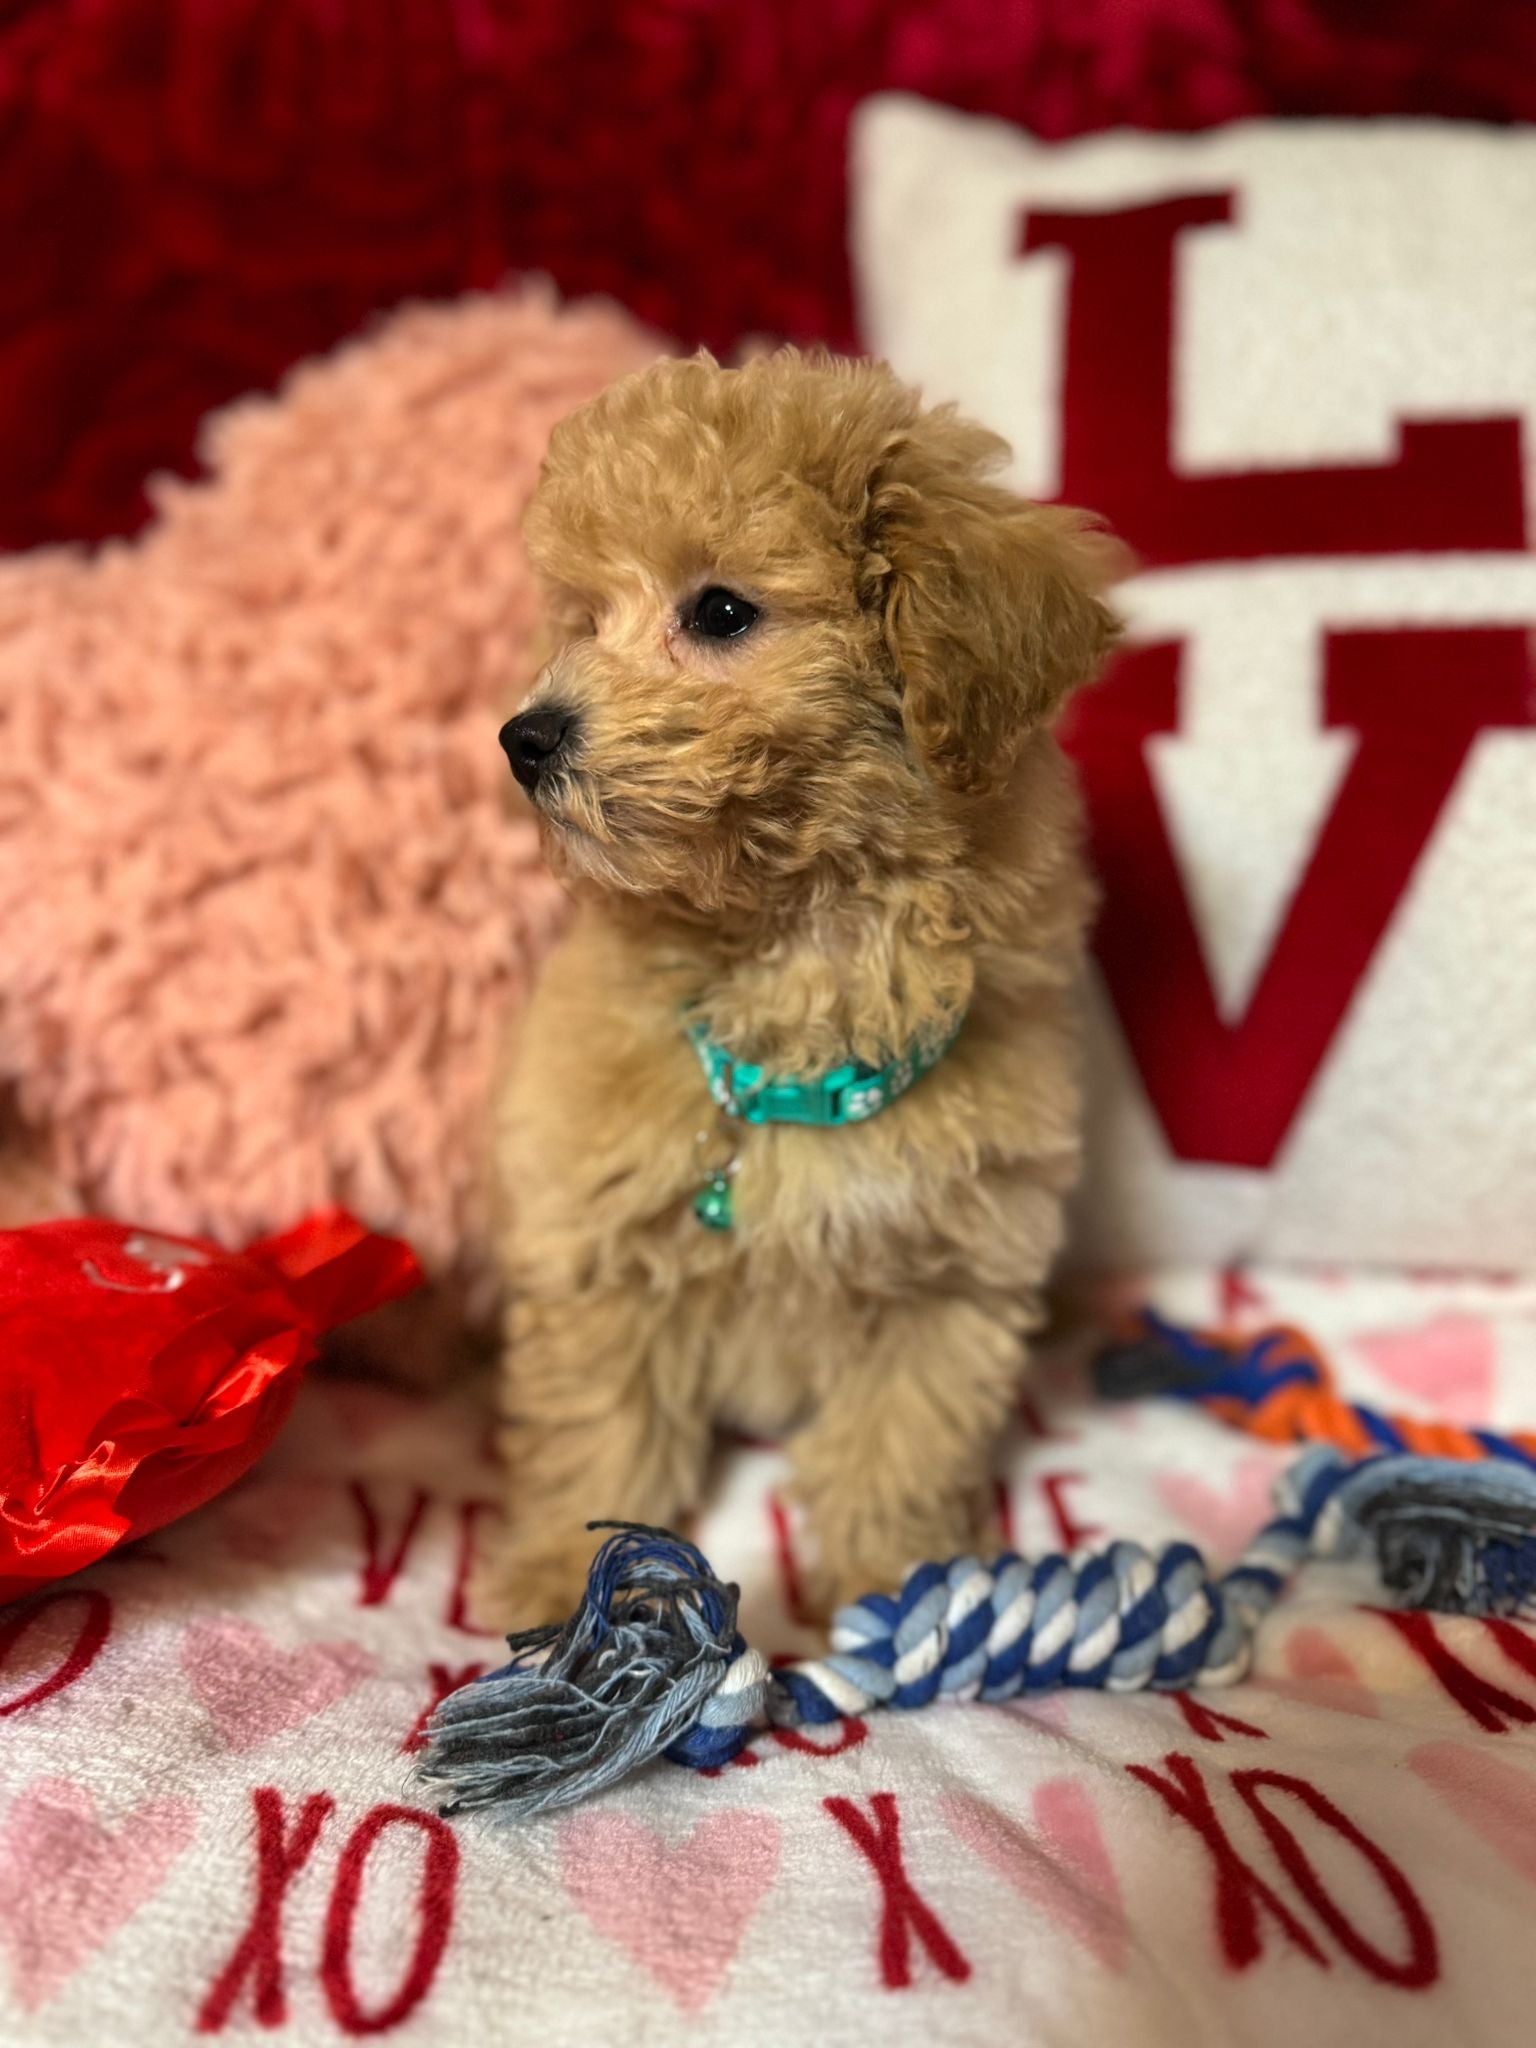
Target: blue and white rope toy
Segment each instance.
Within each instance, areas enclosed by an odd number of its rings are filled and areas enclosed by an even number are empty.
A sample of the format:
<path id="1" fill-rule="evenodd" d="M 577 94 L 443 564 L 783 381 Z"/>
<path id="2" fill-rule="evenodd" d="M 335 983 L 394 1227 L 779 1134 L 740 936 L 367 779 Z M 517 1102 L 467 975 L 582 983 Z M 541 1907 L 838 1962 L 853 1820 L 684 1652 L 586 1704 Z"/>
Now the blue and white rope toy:
<path id="1" fill-rule="evenodd" d="M 1230 1570 L 1214 1579 L 1194 1547 L 1177 1541 L 1154 1553 L 1125 1540 L 1089 1555 L 970 1557 L 916 1567 L 897 1596 L 870 1595 L 836 1615 L 828 1656 L 774 1671 L 736 1632 L 737 1587 L 719 1581 L 695 1546 L 665 1531 L 615 1523 L 596 1557 L 581 1607 L 568 1623 L 509 1637 L 510 1663 L 444 1699 L 429 1725 L 421 1773 L 451 1813 L 480 1809 L 517 1819 L 578 1802 L 661 1756 L 696 1769 L 726 1764 L 761 1727 L 824 1723 L 879 1707 L 914 1709 L 940 1699 L 1002 1701 L 1063 1686 L 1176 1691 L 1235 1683 L 1248 1671 L 1258 1625 L 1308 1558 L 1344 1559 L 1373 1552 L 1387 1588 L 1405 1604 L 1458 1612 L 1536 1615 L 1536 1469 L 1390 1454 L 1355 1463 L 1327 1444 L 1307 1451 L 1275 1484 L 1276 1513 Z"/>

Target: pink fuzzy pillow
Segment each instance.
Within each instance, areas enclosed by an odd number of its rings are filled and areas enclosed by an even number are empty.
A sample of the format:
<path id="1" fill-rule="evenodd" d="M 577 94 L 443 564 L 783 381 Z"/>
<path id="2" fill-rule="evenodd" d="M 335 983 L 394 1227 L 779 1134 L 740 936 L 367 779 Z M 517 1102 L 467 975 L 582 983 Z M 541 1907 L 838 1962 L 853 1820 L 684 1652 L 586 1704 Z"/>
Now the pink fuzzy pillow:
<path id="1" fill-rule="evenodd" d="M 88 1206 L 163 1230 L 241 1242 L 333 1201 L 409 1238 L 432 1268 L 475 1270 L 485 1227 L 477 1148 L 497 1042 L 559 908 L 528 822 L 507 815 L 497 723 L 523 682 L 535 605 L 517 529 L 553 421 L 660 345 L 615 309 L 589 304 L 561 312 L 546 292 L 526 290 L 400 311 L 366 338 L 295 374 L 276 399 L 251 400 L 214 419 L 204 439 L 207 481 L 159 485 L 155 526 L 96 555 L 54 550 L 0 564 L 0 1070 L 62 1179 Z"/>

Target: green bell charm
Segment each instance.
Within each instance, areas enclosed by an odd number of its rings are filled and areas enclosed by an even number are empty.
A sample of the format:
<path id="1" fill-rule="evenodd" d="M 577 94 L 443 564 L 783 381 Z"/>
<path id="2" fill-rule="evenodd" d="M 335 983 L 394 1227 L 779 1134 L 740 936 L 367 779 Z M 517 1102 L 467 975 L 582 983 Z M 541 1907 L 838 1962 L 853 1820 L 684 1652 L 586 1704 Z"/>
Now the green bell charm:
<path id="1" fill-rule="evenodd" d="M 729 1174 L 723 1172 L 712 1175 L 693 1197 L 693 1209 L 700 1223 L 706 1228 L 717 1231 L 729 1231 L 733 1225 L 731 1187 Z"/>

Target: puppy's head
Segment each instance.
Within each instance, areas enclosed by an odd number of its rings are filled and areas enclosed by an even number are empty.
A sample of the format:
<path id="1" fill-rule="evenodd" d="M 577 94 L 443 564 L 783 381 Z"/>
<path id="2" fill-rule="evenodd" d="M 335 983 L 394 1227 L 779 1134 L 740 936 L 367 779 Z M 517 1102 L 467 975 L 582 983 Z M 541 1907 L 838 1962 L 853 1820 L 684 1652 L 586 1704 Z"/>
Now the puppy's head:
<path id="1" fill-rule="evenodd" d="M 948 409 L 928 411 L 882 366 L 782 352 L 727 371 L 706 357 L 660 363 L 617 384 L 556 429 L 525 533 L 547 593 L 553 652 L 521 714 L 502 734 L 515 771 L 541 813 L 556 867 L 708 912 L 757 909 L 820 880 L 849 882 L 928 849 L 942 859 L 964 843 L 966 819 L 1004 789 L 1024 741 L 1103 660 L 1116 628 L 1098 593 L 1107 580 L 1107 546 L 1077 515 L 1024 502 L 994 481 L 1007 446 Z"/>

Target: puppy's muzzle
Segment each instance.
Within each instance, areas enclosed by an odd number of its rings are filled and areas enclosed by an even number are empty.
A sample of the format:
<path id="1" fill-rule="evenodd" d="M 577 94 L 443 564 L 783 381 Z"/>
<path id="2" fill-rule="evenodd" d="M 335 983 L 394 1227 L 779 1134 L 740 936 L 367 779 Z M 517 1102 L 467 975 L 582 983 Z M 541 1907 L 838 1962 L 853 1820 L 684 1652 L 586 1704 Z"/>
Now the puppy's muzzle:
<path id="1" fill-rule="evenodd" d="M 560 766 L 575 735 L 577 724 L 575 714 L 563 707 L 551 706 L 522 713 L 507 722 L 500 731 L 499 738 L 517 781 L 531 797 L 535 794 L 541 780 Z"/>

